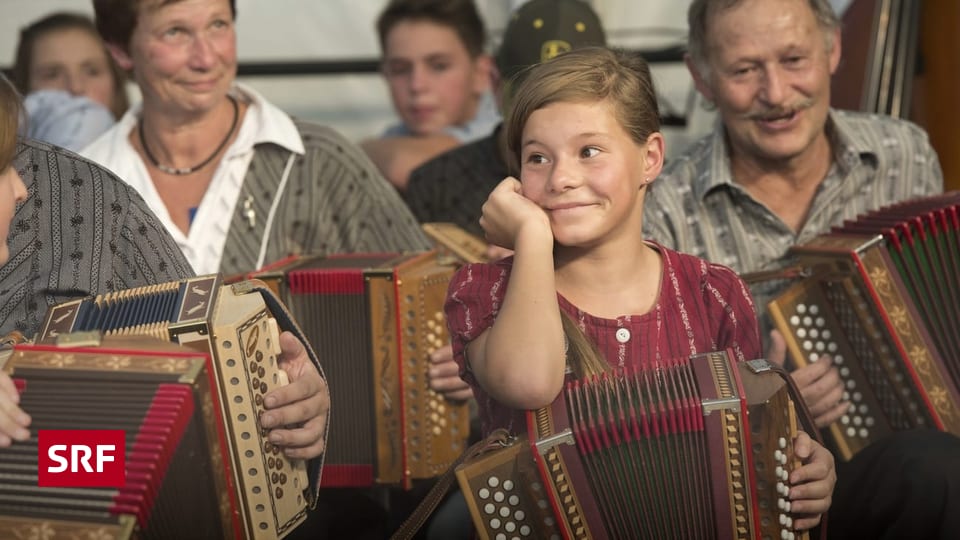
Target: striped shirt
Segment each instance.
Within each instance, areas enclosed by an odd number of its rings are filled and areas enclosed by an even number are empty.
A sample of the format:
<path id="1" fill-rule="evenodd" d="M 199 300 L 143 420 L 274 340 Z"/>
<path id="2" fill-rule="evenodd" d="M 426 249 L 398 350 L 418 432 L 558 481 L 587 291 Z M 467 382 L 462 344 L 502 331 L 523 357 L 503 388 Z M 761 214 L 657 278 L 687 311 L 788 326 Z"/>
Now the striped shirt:
<path id="1" fill-rule="evenodd" d="M 71 299 L 181 279 L 194 274 L 177 246 L 137 192 L 104 168 L 69 151 L 37 141 L 22 139 L 18 144 L 13 164 L 23 179 L 28 191 L 28 198 L 19 205 L 11 225 L 9 238 L 10 260 L 0 267 L 0 331 L 4 334 L 17 329 L 30 338 L 36 333 L 48 307 Z"/>
<path id="2" fill-rule="evenodd" d="M 738 360 L 752 359 L 760 357 L 760 342 L 755 312 L 747 287 L 730 269 L 656 245 L 650 244 L 661 253 L 663 268 L 659 297 L 654 307 L 645 314 L 628 314 L 612 319 L 601 318 L 583 311 L 558 294 L 559 307 L 575 322 L 612 366 L 647 366 L 656 362 L 732 348 Z M 522 432 L 526 427 L 523 411 L 508 408 L 493 400 L 478 383 L 466 364 L 464 353 L 466 346 L 493 325 L 507 290 L 513 257 L 493 263 L 468 265 L 459 270 L 451 282 L 445 307 L 455 360 L 459 363 L 461 377 L 472 386 L 478 405 L 483 435 L 502 427 L 515 434 Z"/>
<path id="3" fill-rule="evenodd" d="M 912 123 L 884 116 L 832 110 L 829 115 L 827 131 L 835 160 L 816 192 L 806 221 L 797 233 L 732 179 L 728 151 L 723 130 L 719 128 L 696 143 L 668 166 L 648 191 L 645 202 L 644 235 L 669 247 L 729 267 L 740 273 L 779 269 L 790 264 L 789 247 L 809 241 L 847 219 L 894 202 L 941 192 L 943 188 L 942 172 L 936 155 L 924 131 Z M 755 305 L 763 307 L 788 284 L 781 280 L 752 285 Z"/>

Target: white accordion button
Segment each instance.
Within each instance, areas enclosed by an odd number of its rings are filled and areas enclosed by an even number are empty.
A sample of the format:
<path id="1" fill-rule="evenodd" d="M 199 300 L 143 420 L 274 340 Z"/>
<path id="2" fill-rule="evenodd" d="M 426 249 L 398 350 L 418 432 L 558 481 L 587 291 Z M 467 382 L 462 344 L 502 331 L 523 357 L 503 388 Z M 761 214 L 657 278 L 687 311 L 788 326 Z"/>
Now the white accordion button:
<path id="1" fill-rule="evenodd" d="M 617 341 L 621 343 L 625 343 L 629 341 L 631 336 L 630 331 L 626 328 L 621 328 L 616 331 L 616 337 Z"/>

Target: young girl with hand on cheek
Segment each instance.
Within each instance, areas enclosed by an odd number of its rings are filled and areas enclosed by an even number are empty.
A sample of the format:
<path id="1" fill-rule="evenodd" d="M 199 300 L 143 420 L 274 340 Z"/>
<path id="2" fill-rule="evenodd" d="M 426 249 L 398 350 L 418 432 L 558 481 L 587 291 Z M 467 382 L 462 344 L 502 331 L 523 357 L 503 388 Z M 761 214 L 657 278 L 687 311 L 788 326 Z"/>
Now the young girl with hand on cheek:
<path id="1" fill-rule="evenodd" d="M 567 351 L 593 350 L 610 366 L 645 366 L 661 361 L 731 348 L 739 361 L 762 358 L 758 326 L 749 290 L 733 271 L 642 239 L 643 197 L 664 164 L 664 139 L 659 130 L 658 106 L 649 68 L 640 56 L 604 48 L 586 48 L 570 52 L 534 67 L 518 88 L 505 126 L 508 149 L 520 180 L 509 176 L 494 189 L 484 207 L 481 222 L 489 242 L 515 250 L 514 256 L 494 263 L 466 265 L 451 282 L 446 307 L 455 357 L 478 402 L 483 435 L 502 427 L 515 434 L 526 429 L 524 411 L 548 406 L 560 393 L 567 373 Z M 833 457 L 803 432 L 795 439 L 795 451 L 805 464 L 791 473 L 793 513 L 809 515 L 794 522 L 797 529 L 813 528 L 828 508 L 835 479 Z M 580 331 L 564 332 L 564 317 Z"/>

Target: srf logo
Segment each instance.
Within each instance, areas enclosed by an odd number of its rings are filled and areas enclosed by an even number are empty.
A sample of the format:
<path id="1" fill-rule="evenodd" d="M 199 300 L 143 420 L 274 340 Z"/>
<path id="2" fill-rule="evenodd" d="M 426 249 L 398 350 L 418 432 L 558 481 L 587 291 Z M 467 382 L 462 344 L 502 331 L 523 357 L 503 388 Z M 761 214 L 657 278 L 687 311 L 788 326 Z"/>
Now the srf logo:
<path id="1" fill-rule="evenodd" d="M 123 430 L 38 430 L 38 487 L 123 487 L 125 480 L 125 436 Z"/>

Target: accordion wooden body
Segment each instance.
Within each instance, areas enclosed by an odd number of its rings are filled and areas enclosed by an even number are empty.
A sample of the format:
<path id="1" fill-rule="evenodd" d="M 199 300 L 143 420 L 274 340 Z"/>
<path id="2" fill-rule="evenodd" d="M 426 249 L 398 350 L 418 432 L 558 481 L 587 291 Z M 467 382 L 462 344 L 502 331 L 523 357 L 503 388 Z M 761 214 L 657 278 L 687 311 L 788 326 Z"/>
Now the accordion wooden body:
<path id="1" fill-rule="evenodd" d="M 730 352 L 717 352 L 679 360 L 657 368 L 618 372 L 569 383 L 551 407 L 528 413 L 528 432 L 501 449 L 492 451 L 458 467 L 457 476 L 481 538 L 688 538 L 692 539 L 801 538 L 807 535 L 793 533 L 789 503 L 785 496 L 789 472 L 798 466 L 791 444 L 798 428 L 794 397 L 784 375 L 762 360 L 736 364 Z"/>
<path id="2" fill-rule="evenodd" d="M 829 428 L 830 441 L 842 459 L 848 459 L 866 446 L 892 432 L 918 428 L 933 428 L 960 434 L 960 299 L 960 194 L 952 193 L 901 203 L 865 215 L 792 250 L 808 277 L 794 284 L 768 305 L 772 320 L 786 338 L 789 354 L 798 367 L 817 360 L 823 354 L 830 354 L 846 387 L 844 398 L 851 402 L 851 410 Z"/>
<path id="3" fill-rule="evenodd" d="M 65 303 L 49 309 L 36 346 L 19 346 L 8 364 L 15 377 L 27 380 L 22 402 L 24 410 L 34 418 L 33 429 L 121 429 L 128 431 L 128 463 L 139 451 L 139 443 L 152 444 L 157 440 L 140 441 L 139 434 L 151 434 L 149 422 L 165 392 L 173 392 L 190 405 L 181 411 L 159 411 L 157 415 L 179 414 L 185 427 L 177 442 L 164 441 L 165 455 L 183 453 L 187 460 L 182 467 L 171 461 L 164 471 L 162 463 L 144 464 L 144 468 L 154 468 L 154 483 L 171 486 L 169 498 L 150 497 L 135 513 L 137 537 L 156 538 L 192 537 L 215 538 L 282 538 L 303 521 L 315 495 L 316 481 L 311 485 L 305 462 L 288 458 L 266 439 L 267 431 L 259 426 L 264 394 L 288 381 L 277 363 L 280 352 L 278 324 L 260 293 L 248 282 L 223 287 L 218 276 L 206 276 Z M 39 508 L 47 506 L 46 498 L 65 498 L 65 507 L 53 505 L 46 517 L 57 516 L 61 523 L 79 515 L 70 500 L 81 506 L 90 495 L 88 489 L 61 495 L 35 486 L 31 497 Z M 83 332 L 111 339 L 127 338 L 128 344 L 122 348 L 59 349 L 44 343 L 83 336 Z M 157 346 L 146 343 L 150 336 L 160 338 L 167 348 L 176 346 L 176 352 L 150 352 Z M 13 504 L 13 515 L 38 515 L 36 510 L 19 514 L 20 502 Z M 137 473 L 128 466 L 127 483 L 138 482 Z M 31 440 L 35 485 L 36 438 Z M 10 455 L 0 449 L 0 462 Z M 184 506 L 178 498 L 193 502 Z"/>
<path id="4" fill-rule="evenodd" d="M 330 443 L 327 448 L 322 485 L 333 487 L 399 485 L 409 489 L 413 480 L 438 477 L 463 453 L 469 433 L 469 406 L 450 402 L 429 387 L 429 354 L 449 342 L 443 310 L 446 293 L 454 269 L 432 251 L 412 254 L 362 254 L 297 257 L 254 275 L 273 287 L 299 320 L 338 390 L 331 394 L 331 408 L 342 412 L 331 426 Z"/>

